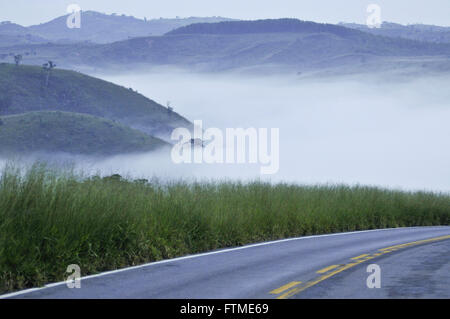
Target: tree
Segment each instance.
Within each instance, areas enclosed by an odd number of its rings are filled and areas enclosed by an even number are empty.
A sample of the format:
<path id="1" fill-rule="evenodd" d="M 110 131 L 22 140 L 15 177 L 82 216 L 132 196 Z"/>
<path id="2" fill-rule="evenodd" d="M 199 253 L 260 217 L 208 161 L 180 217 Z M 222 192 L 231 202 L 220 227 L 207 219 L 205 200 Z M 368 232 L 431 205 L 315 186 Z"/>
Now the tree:
<path id="1" fill-rule="evenodd" d="M 14 55 L 14 58 L 16 66 L 18 66 L 22 60 L 22 58 L 23 58 L 21 54 L 17 54 L 19 55 Z"/>
<path id="2" fill-rule="evenodd" d="M 48 62 L 43 64 L 43 68 L 46 72 L 46 82 L 45 86 L 48 87 L 49 81 L 49 79 L 51 75 L 52 69 L 56 67 L 56 63 L 55 65 L 54 62 L 49 60 Z"/>
<path id="3" fill-rule="evenodd" d="M 167 108 L 169 116 L 173 111 L 173 106 L 172 108 L 171 103 L 169 100 L 167 103 Z"/>

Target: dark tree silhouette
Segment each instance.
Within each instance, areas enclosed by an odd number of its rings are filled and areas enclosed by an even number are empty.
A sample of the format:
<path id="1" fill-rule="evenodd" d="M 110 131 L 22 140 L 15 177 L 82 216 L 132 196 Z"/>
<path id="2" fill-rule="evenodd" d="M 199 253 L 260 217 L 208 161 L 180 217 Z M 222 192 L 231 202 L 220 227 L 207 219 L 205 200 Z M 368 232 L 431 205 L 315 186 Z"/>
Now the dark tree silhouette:
<path id="1" fill-rule="evenodd" d="M 171 105 L 170 101 L 167 102 L 167 108 L 169 116 L 173 111 L 173 107 Z"/>
<path id="2" fill-rule="evenodd" d="M 21 54 L 17 54 L 19 55 L 14 55 L 14 58 L 16 66 L 18 66 L 22 60 L 22 58 L 23 58 Z"/>
<path id="3" fill-rule="evenodd" d="M 52 69 L 56 67 L 56 63 L 55 65 L 53 61 L 48 61 L 48 62 L 43 64 L 43 68 L 46 72 L 46 81 L 45 86 L 48 87 L 49 81 L 51 75 Z"/>

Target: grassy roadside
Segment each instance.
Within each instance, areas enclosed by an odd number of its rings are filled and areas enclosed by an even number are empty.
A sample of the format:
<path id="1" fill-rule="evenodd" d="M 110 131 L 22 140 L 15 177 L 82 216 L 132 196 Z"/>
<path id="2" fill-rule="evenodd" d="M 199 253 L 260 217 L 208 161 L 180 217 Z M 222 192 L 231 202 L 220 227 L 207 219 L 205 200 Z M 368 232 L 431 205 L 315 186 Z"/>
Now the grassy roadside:
<path id="1" fill-rule="evenodd" d="M 450 195 L 421 192 L 403 192 L 370 187 L 326 186 L 301 186 L 286 184 L 274 185 L 258 182 L 244 184 L 237 182 L 197 183 L 173 182 L 168 183 L 122 180 L 118 178 L 81 177 L 69 172 L 52 171 L 44 166 L 36 165 L 25 172 L 9 167 L 1 171 L 0 184 L 0 293 L 36 286 L 51 282 L 64 280 L 67 275 L 65 271 L 68 264 L 79 264 L 83 275 L 193 253 L 254 242 L 304 235 L 378 228 L 423 225 L 448 225 L 450 221 Z"/>

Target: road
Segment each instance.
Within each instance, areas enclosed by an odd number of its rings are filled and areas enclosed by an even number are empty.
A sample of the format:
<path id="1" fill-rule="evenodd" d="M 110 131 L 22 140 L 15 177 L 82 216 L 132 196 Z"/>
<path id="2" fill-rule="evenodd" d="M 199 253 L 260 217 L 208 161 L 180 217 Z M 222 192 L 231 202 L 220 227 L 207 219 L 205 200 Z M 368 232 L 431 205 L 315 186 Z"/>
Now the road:
<path id="1" fill-rule="evenodd" d="M 47 287 L 1 296 L 11 298 L 189 298 L 222 298 L 226 299 L 257 298 L 450 298 L 450 225 L 439 227 L 425 227 L 403 228 L 313 236 L 263 243 L 184 257 L 86 277 L 81 280 L 81 288 L 69 289 L 65 283 L 52 284 Z M 368 288 L 366 282 L 371 273 L 367 272 L 367 265 L 375 264 L 379 266 L 381 288 Z"/>

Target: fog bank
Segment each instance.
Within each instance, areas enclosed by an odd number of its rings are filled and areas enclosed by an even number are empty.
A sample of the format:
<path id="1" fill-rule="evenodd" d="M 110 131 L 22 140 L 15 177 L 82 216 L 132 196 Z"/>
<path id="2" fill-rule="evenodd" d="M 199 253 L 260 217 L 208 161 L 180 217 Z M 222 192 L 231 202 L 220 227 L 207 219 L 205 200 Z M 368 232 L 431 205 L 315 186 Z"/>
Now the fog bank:
<path id="1" fill-rule="evenodd" d="M 112 82 L 129 87 L 164 105 L 169 101 L 176 111 L 190 120 L 202 120 L 204 128 L 280 128 L 280 168 L 276 175 L 259 176 L 259 164 L 182 164 L 178 165 L 172 164 L 166 154 L 146 154 L 114 157 L 100 160 L 83 158 L 77 162 L 91 170 L 127 174 L 139 177 L 159 176 L 165 178 L 264 179 L 304 184 L 331 183 L 359 184 L 416 190 L 450 191 L 450 89 L 450 77 L 412 79 L 400 81 L 388 81 L 384 78 L 353 77 L 324 80 L 305 80 L 289 77 L 271 77 L 259 78 L 225 75 L 202 75 L 177 72 L 151 73 L 147 74 L 111 75 L 94 75 Z"/>

